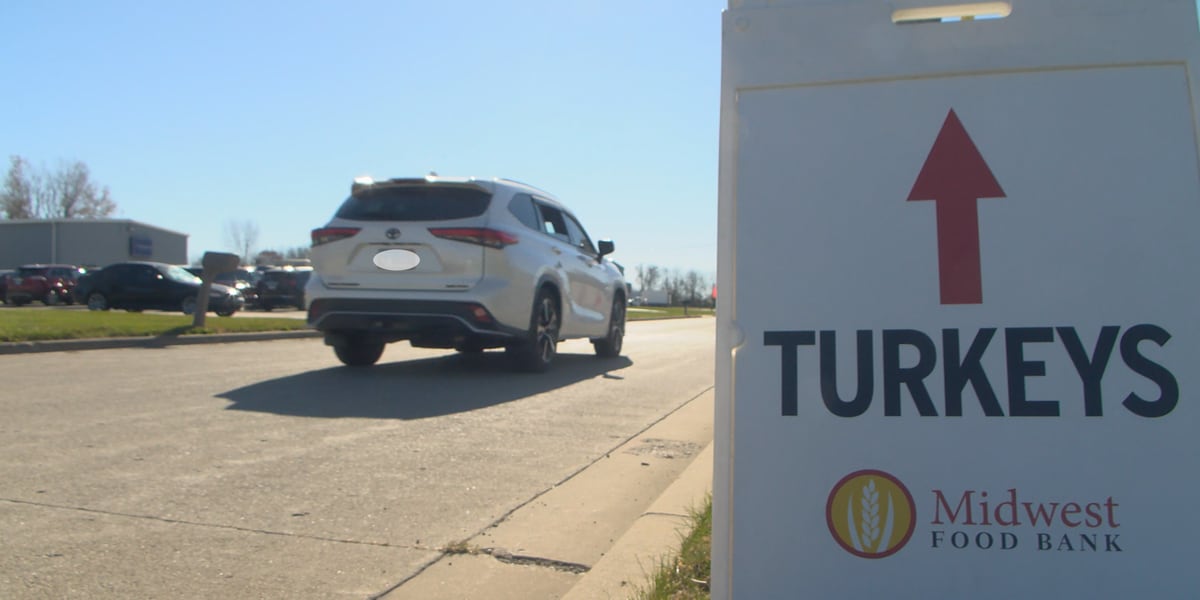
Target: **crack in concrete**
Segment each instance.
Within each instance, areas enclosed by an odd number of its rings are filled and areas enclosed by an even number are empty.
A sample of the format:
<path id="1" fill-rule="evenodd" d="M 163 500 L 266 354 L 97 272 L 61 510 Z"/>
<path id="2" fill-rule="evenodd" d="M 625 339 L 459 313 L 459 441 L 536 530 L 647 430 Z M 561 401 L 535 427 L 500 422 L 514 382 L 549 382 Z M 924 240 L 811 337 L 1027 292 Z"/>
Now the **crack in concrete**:
<path id="1" fill-rule="evenodd" d="M 0 498 L 0 502 L 50 509 L 85 513 L 124 518 L 154 521 L 162 523 L 259 534 L 344 544 L 439 552 L 438 549 L 418 546 L 400 545 L 382 542 L 335 538 L 299 533 L 279 531 L 212 523 L 207 523 L 149 515 L 128 513 L 83 507 L 62 505 L 7 498 Z"/>
<path id="2" fill-rule="evenodd" d="M 478 551 L 506 564 L 542 567 L 575 574 L 587 573 L 591 567 L 583 564 L 541 557 L 513 554 L 501 548 L 483 548 Z"/>

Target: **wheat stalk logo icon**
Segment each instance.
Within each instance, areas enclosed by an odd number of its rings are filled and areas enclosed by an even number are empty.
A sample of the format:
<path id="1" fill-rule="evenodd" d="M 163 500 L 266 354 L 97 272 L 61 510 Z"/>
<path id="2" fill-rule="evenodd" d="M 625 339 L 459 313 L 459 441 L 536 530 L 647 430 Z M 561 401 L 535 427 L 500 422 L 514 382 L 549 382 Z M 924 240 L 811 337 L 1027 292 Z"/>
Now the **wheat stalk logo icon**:
<path id="1" fill-rule="evenodd" d="M 826 521 L 835 542 L 845 550 L 859 557 L 874 559 L 890 556 L 906 546 L 912 536 L 916 523 L 916 509 L 911 493 L 901 481 L 887 472 L 871 469 L 863 469 L 846 475 L 832 487 L 825 506 Z"/>
<path id="2" fill-rule="evenodd" d="M 853 495 L 847 502 L 847 517 L 852 546 L 860 552 L 883 552 L 887 550 L 894 529 L 894 507 L 891 493 L 886 494 L 887 508 L 884 517 L 883 531 L 880 530 L 880 493 L 871 477 L 861 489 L 857 526 L 856 524 Z"/>

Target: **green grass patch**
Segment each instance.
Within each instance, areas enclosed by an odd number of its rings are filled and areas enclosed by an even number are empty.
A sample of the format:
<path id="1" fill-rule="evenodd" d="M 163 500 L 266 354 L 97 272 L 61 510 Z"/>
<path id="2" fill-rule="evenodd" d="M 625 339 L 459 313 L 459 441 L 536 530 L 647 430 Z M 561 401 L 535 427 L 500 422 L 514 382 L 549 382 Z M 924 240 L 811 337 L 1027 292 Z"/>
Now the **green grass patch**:
<path id="1" fill-rule="evenodd" d="M 691 513 L 691 532 L 683 538 L 679 553 L 662 563 L 657 571 L 651 575 L 649 586 L 642 590 L 638 598 L 642 600 L 697 600 L 710 598 L 709 584 L 711 577 L 712 501 L 709 497 L 703 507 Z"/>
<path id="2" fill-rule="evenodd" d="M 192 328 L 192 316 L 108 311 L 53 310 L 6 308 L 0 311 L 0 342 L 14 342 L 93 338 L 154 336 L 301 330 L 306 328 L 305 320 L 288 318 L 248 318 L 207 316 L 205 328 Z"/>
<path id="3" fill-rule="evenodd" d="M 627 310 L 627 320 L 648 320 L 670 318 L 705 316 L 714 316 L 714 310 L 709 308 L 688 307 L 676 306 L 662 307 L 640 306 L 641 307 L 630 306 Z"/>

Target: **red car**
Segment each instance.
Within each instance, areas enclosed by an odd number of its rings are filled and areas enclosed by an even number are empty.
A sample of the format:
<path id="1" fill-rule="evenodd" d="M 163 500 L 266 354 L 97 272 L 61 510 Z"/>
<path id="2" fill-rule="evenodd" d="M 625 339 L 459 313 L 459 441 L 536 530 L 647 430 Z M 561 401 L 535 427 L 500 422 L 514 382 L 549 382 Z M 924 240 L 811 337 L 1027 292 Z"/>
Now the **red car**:
<path id="1" fill-rule="evenodd" d="M 73 265 L 52 264 L 48 265 L 36 264 L 22 266 L 6 277 L 4 297 L 4 302 L 20 306 L 36 300 L 48 305 L 56 305 L 61 303 L 72 304 L 74 300 L 72 292 L 83 270 Z"/>

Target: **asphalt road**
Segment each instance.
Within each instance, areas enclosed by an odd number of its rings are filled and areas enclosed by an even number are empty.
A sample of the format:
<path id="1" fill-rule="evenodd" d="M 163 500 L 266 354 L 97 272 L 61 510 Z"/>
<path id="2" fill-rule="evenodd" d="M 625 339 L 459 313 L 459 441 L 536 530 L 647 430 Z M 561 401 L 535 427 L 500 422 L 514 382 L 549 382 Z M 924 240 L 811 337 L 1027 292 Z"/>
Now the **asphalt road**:
<path id="1" fill-rule="evenodd" d="M 630 323 L 624 357 L 607 360 L 595 358 L 586 340 L 562 343 L 558 362 L 550 373 L 535 375 L 510 373 L 501 352 L 472 357 L 391 344 L 379 365 L 365 371 L 343 368 L 319 339 L 0 356 L 0 598 L 366 598 L 392 590 L 441 556 L 444 548 L 475 537 L 712 387 L 713 318 Z"/>

